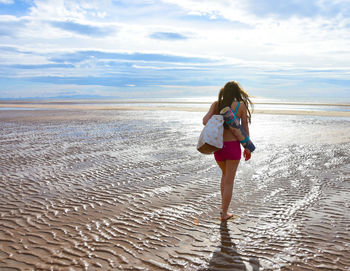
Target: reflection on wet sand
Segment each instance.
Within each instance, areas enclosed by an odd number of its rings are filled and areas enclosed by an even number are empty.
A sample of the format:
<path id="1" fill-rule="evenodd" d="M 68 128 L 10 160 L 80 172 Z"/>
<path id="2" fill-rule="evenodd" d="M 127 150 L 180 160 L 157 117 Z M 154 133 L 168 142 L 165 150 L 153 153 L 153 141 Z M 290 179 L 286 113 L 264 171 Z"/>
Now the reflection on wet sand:
<path id="1" fill-rule="evenodd" d="M 230 222 L 224 220 L 220 225 L 220 243 L 218 249 L 214 252 L 212 257 L 207 268 L 200 270 L 203 271 L 221 270 L 240 271 L 259 271 L 260 267 L 259 259 L 255 257 L 242 257 L 237 250 L 236 246 L 233 241 L 227 224 Z"/>

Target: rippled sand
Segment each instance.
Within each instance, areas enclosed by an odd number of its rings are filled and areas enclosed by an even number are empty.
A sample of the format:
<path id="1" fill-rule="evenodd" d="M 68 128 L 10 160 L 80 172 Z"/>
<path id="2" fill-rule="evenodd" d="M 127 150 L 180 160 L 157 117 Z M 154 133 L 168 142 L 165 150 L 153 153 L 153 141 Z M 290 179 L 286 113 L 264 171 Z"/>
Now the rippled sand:
<path id="1" fill-rule="evenodd" d="M 120 111 L 44 110 L 40 111 L 0 111 L 0 270 L 349 270 L 350 262 L 350 118 L 298 116 L 254 115 L 250 133 L 257 148 L 250 162 L 242 161 L 236 179 L 231 209 L 239 218 L 223 224 L 218 220 L 220 208 L 219 170 L 211 156 L 204 156 L 196 151 L 195 146 L 200 132 L 203 113 L 197 112 L 155 111 Z"/>

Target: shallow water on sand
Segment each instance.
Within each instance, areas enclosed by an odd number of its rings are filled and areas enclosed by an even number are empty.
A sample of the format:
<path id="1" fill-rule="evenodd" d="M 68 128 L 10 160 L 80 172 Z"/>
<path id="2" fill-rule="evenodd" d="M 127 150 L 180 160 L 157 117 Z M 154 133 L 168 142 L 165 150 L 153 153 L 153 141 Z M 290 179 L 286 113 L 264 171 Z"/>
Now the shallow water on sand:
<path id="1" fill-rule="evenodd" d="M 257 148 L 249 162 L 242 161 L 236 178 L 231 210 L 240 217 L 226 223 L 219 222 L 220 200 L 219 184 L 220 173 L 212 157 L 199 154 L 195 148 L 200 131 L 203 113 L 165 111 L 55 111 L 0 111 L 0 270 L 217 270 L 350 270 L 350 212 L 350 118 L 254 115 L 251 130 L 251 136 Z"/>

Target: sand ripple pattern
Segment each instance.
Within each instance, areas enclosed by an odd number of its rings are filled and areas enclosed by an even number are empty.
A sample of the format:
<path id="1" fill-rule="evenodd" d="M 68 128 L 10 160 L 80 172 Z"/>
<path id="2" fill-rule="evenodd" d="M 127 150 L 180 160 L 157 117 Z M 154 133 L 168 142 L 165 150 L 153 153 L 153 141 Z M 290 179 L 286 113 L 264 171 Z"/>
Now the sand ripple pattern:
<path id="1" fill-rule="evenodd" d="M 211 156 L 200 155 L 195 149 L 201 126 L 202 113 L 188 112 L 67 111 L 44 111 L 0 111 L 0 270 L 305 270 L 350 270 L 350 213 L 350 160 L 349 119 L 255 115 L 251 131 L 257 149 L 250 163 L 242 162 L 237 175 L 231 208 L 240 218 L 223 224 L 218 220 L 220 207 L 219 170 Z"/>

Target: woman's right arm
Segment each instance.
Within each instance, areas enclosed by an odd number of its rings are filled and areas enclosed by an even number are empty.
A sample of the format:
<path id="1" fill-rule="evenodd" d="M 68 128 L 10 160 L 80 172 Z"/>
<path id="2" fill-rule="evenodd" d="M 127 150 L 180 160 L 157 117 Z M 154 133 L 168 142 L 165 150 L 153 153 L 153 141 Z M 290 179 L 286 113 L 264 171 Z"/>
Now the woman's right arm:
<path id="1" fill-rule="evenodd" d="M 241 123 L 243 128 L 247 134 L 249 136 L 250 136 L 249 133 L 249 129 L 247 115 L 247 109 L 244 103 L 242 103 L 242 110 Z"/>
<path id="2" fill-rule="evenodd" d="M 210 118 L 215 114 L 217 102 L 214 102 L 211 106 L 209 110 L 205 116 L 203 118 L 203 125 L 206 125 Z"/>
<path id="3" fill-rule="evenodd" d="M 249 137 L 249 129 L 247 115 L 247 109 L 244 103 L 242 103 L 242 112 L 241 123 L 243 128 Z M 249 149 L 245 148 L 243 154 L 245 161 L 246 161 L 250 160 L 251 156 L 251 153 Z"/>

